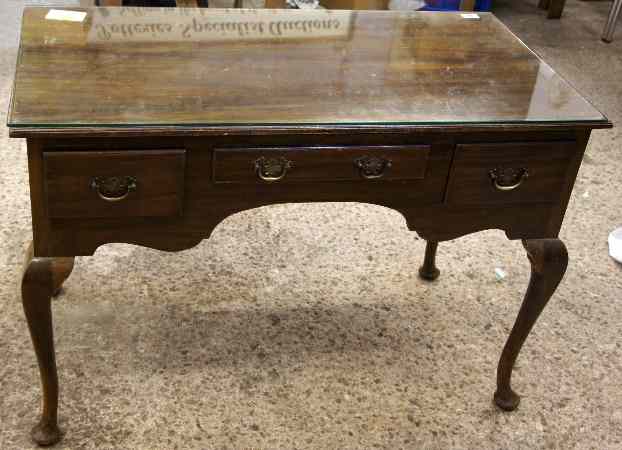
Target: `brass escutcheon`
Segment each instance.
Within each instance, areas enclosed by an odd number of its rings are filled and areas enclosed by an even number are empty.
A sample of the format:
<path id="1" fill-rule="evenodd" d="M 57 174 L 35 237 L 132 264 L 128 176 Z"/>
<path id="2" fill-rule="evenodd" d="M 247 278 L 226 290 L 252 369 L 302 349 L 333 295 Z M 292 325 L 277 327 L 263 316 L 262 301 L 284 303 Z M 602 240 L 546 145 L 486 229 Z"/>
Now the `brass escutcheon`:
<path id="1" fill-rule="evenodd" d="M 509 191 L 518 188 L 529 175 L 527 168 L 497 168 L 489 171 L 489 176 L 495 189 L 501 191 Z"/>
<path id="2" fill-rule="evenodd" d="M 95 190 L 98 196 L 103 200 L 110 202 L 117 202 L 125 199 L 133 191 L 137 190 L 137 181 L 135 177 L 131 176 L 113 176 L 109 177 L 96 177 L 92 179 L 90 185 L 91 189 Z"/>
<path id="3" fill-rule="evenodd" d="M 392 162 L 385 158 L 370 156 L 364 156 L 356 159 L 354 162 L 355 166 L 359 169 L 360 176 L 366 179 L 377 179 L 383 177 L 388 169 L 392 166 Z"/>
<path id="4" fill-rule="evenodd" d="M 282 157 L 261 157 L 254 161 L 255 171 L 260 179 L 265 182 L 275 182 L 283 179 L 289 169 L 293 166 L 293 162 L 281 156 Z"/>

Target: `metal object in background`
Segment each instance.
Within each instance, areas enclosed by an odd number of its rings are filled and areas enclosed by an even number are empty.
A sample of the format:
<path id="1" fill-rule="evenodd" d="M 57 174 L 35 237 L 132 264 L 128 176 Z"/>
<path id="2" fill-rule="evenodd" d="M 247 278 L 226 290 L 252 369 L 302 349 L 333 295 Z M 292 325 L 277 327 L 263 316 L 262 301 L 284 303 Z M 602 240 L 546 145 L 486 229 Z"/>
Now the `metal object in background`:
<path id="1" fill-rule="evenodd" d="M 94 6 L 121 6 L 144 7 L 172 7 L 179 6 L 208 7 L 208 0 L 193 0 L 189 1 L 163 0 L 124 0 L 113 2 L 108 2 L 105 0 L 94 0 Z"/>
<path id="2" fill-rule="evenodd" d="M 622 0 L 614 0 L 614 2 L 611 9 L 604 29 L 602 35 L 602 40 L 609 43 L 613 40 L 613 36 L 615 29 L 616 23 L 619 17 L 620 13 L 622 9 Z"/>
<path id="3" fill-rule="evenodd" d="M 177 5 L 175 0 L 123 0 L 123 6 L 136 7 L 176 7 Z"/>
<path id="4" fill-rule="evenodd" d="M 319 0 L 287 0 L 286 2 L 287 6 L 291 8 L 306 9 L 316 9 L 321 8 Z"/>

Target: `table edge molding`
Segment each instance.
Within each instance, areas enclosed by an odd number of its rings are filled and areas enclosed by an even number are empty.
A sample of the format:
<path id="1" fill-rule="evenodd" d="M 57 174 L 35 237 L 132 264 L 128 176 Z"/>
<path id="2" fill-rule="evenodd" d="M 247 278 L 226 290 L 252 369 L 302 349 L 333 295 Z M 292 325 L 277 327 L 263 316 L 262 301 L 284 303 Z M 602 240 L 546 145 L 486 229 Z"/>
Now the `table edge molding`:
<path id="1" fill-rule="evenodd" d="M 486 123 L 427 124 L 407 125 L 392 124 L 380 125 L 337 125 L 315 124 L 277 125 L 233 125 L 205 126 L 129 126 L 109 127 L 89 126 L 53 127 L 9 126 L 9 138 L 89 137 L 184 136 L 231 136 L 272 135 L 292 133 L 305 134 L 339 135 L 354 133 L 373 133 L 396 134 L 449 132 L 454 133 L 498 131 L 508 132 L 577 130 L 613 128 L 613 124 L 606 118 L 602 121 L 533 123 L 526 122 L 518 123 Z"/>

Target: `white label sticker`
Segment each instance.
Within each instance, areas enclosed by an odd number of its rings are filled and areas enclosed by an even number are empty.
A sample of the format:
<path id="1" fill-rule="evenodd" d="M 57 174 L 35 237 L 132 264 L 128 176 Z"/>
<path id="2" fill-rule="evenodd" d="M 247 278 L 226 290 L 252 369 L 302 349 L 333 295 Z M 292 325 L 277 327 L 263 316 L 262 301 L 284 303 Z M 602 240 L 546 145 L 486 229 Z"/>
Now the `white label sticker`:
<path id="1" fill-rule="evenodd" d="M 81 22 L 84 20 L 88 13 L 81 11 L 62 10 L 54 9 L 50 9 L 44 19 L 51 20 L 57 20 L 66 21 Z"/>
<path id="2" fill-rule="evenodd" d="M 474 13 L 462 13 L 461 16 L 463 19 L 472 20 L 479 20 L 480 18 L 480 16 L 478 14 Z"/>

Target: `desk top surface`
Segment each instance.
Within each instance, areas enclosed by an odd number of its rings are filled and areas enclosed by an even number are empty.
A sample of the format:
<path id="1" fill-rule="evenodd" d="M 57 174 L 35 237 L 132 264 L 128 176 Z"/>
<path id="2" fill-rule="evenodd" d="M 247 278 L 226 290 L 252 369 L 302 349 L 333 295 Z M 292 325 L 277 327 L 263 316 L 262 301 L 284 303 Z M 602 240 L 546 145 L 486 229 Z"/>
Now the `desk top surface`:
<path id="1" fill-rule="evenodd" d="M 25 8 L 8 126 L 37 128 L 177 126 L 360 125 L 529 124 L 608 124 L 608 120 L 491 14 L 479 12 L 479 20 L 467 20 L 459 13 L 382 11 L 275 10 L 166 8 L 60 8 Z"/>

